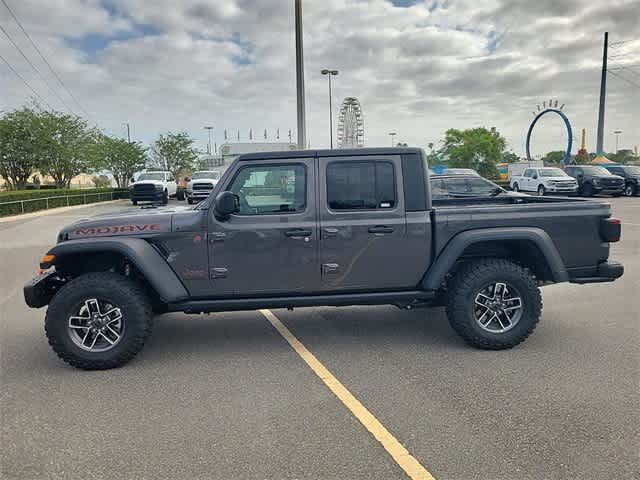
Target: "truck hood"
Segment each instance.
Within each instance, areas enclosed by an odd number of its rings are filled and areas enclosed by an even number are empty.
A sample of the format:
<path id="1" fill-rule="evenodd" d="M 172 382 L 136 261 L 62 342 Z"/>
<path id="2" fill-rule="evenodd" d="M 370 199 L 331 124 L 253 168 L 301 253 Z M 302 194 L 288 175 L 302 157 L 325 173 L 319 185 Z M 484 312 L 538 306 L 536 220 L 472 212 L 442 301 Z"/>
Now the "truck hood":
<path id="1" fill-rule="evenodd" d="M 58 241 L 95 237 L 124 236 L 148 236 L 160 233 L 172 232 L 173 219 L 174 215 L 183 214 L 193 214 L 198 212 L 192 208 L 179 206 L 181 207 L 147 208 L 102 214 L 80 220 L 63 228 L 58 235 Z"/>
<path id="2" fill-rule="evenodd" d="M 541 177 L 545 180 L 558 181 L 571 181 L 575 182 L 576 181 L 575 178 L 566 176 L 554 176 L 552 177 Z"/>

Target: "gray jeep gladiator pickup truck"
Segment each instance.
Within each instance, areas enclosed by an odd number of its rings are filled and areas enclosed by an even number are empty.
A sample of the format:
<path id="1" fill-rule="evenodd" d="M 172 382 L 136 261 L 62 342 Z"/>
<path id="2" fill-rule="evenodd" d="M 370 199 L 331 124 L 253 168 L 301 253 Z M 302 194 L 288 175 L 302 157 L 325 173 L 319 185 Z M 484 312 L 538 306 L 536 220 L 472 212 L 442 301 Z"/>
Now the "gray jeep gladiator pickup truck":
<path id="1" fill-rule="evenodd" d="M 587 283 L 612 281 L 624 274 L 622 265 L 609 261 L 609 243 L 620 240 L 621 222 L 611 217 L 609 204 L 602 201 L 509 195 L 499 188 L 478 194 L 443 195 L 432 201 L 425 155 L 419 148 L 357 149 L 260 153 L 240 156 L 223 175 L 209 198 L 194 207 L 145 209 L 109 214 L 82 220 L 61 230 L 57 244 L 41 259 L 41 273 L 24 287 L 25 302 L 34 309 L 48 305 L 44 326 L 52 349 L 65 361 L 82 369 L 104 369 L 120 366 L 137 355 L 151 331 L 154 313 L 173 311 L 193 313 L 272 308 L 392 304 L 404 309 L 445 304 L 451 327 L 471 345 L 487 349 L 505 349 L 519 344 L 534 330 L 542 312 L 540 286 L 560 282 Z"/>

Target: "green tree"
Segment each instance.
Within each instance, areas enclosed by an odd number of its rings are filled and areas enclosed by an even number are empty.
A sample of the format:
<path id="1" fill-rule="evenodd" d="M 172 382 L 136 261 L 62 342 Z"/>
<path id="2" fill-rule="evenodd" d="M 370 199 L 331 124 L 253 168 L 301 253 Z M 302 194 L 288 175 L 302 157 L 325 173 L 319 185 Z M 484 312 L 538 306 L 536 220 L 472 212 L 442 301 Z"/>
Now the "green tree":
<path id="1" fill-rule="evenodd" d="M 505 163 L 515 163 L 519 161 L 520 159 L 518 155 L 511 151 L 509 151 L 503 153 L 502 162 Z"/>
<path id="2" fill-rule="evenodd" d="M 551 151 L 546 154 L 542 159 L 544 163 L 545 164 L 556 165 L 560 165 L 564 159 L 565 153 L 564 151 Z"/>
<path id="3" fill-rule="evenodd" d="M 475 170 L 481 175 L 488 178 L 498 178 L 498 173 L 496 164 L 501 161 L 506 144 L 506 140 L 496 131 L 490 131 L 483 127 L 464 130 L 450 129 L 446 131 L 443 149 L 449 159 L 449 167 L 466 168 L 471 168 Z"/>
<path id="4" fill-rule="evenodd" d="M 54 112 L 43 111 L 39 115 L 36 129 L 38 140 L 38 144 L 42 146 L 41 171 L 53 178 L 58 188 L 68 188 L 73 177 L 89 170 L 92 164 L 92 159 L 98 134 L 94 129 L 90 129 L 85 120 L 77 116 Z"/>
<path id="5" fill-rule="evenodd" d="M 197 150 L 194 146 L 194 141 L 186 132 L 176 133 L 169 132 L 165 135 L 161 134 L 157 140 L 151 145 L 151 158 L 149 163 L 149 167 L 169 171 L 177 178 L 182 171 L 191 171 L 198 156 Z"/>
<path id="6" fill-rule="evenodd" d="M 42 152 L 42 144 L 37 135 L 37 129 L 38 115 L 36 111 L 28 108 L 5 113 L 0 120 L 0 176 L 5 178 L 10 189 L 23 189 L 32 173 L 38 169 Z"/>
<path id="7" fill-rule="evenodd" d="M 140 143 L 135 142 L 131 143 L 123 139 L 110 137 L 105 135 L 100 135 L 96 143 L 96 147 L 94 155 L 93 168 L 100 170 L 109 170 L 113 175 L 119 188 L 127 188 L 130 179 L 135 172 L 144 168 L 146 160 L 146 148 Z"/>

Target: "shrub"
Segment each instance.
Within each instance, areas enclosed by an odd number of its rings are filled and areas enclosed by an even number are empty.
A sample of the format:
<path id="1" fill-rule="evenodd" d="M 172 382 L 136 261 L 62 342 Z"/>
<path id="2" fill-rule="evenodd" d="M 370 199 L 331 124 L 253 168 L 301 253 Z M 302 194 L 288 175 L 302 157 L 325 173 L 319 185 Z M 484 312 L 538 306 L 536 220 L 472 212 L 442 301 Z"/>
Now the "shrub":
<path id="1" fill-rule="evenodd" d="M 61 189 L 29 190 L 0 192 L 0 216 L 14 215 L 23 213 L 22 207 L 22 203 L 14 203 L 7 205 L 4 203 L 24 200 L 24 213 L 32 212 L 50 208 L 85 204 L 111 200 L 113 195 L 113 199 L 129 198 L 129 191 L 125 189 L 110 189 L 91 189 L 77 190 Z M 61 198 L 54 198 L 46 200 L 47 197 L 63 197 Z"/>

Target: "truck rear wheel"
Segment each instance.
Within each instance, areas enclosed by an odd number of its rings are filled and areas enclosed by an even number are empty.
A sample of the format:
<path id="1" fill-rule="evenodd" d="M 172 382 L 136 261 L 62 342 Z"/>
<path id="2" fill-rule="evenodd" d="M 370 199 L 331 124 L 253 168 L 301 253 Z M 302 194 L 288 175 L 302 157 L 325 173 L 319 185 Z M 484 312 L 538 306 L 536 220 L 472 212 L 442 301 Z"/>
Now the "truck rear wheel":
<path id="1" fill-rule="evenodd" d="M 478 348 L 495 350 L 512 348 L 522 342 L 533 332 L 540 318 L 542 306 L 541 294 L 534 277 L 528 270 L 512 262 L 502 259 L 484 259 L 465 264 L 455 275 L 448 287 L 447 315 L 452 328 L 469 344 Z"/>
<path id="2" fill-rule="evenodd" d="M 129 361 L 140 351 L 151 332 L 153 317 L 151 304 L 147 296 L 140 286 L 124 276 L 109 272 L 84 274 L 72 280 L 59 290 L 50 303 L 45 318 L 45 329 L 50 345 L 60 358 L 74 367 L 87 370 L 103 370 L 121 366 Z"/>

